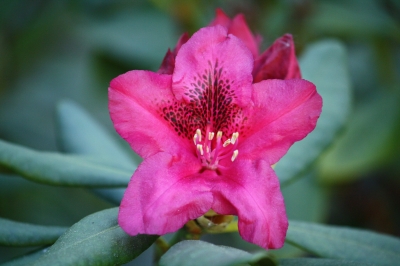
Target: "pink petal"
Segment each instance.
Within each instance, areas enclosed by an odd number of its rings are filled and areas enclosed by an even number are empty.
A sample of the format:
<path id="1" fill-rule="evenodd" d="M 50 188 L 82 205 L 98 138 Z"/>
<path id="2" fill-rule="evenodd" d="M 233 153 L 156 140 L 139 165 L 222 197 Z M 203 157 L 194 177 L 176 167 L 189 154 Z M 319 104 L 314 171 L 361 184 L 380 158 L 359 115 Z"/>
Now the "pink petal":
<path id="1" fill-rule="evenodd" d="M 305 80 L 297 79 L 289 80 L 266 80 L 253 85 L 254 89 L 253 100 L 255 106 L 248 110 L 249 121 L 247 130 L 243 132 L 239 145 L 239 156 L 253 159 L 262 158 L 266 160 L 271 165 L 277 162 L 287 151 L 294 142 L 302 139 L 314 129 L 322 107 L 322 98 L 317 92 L 314 84 Z"/>
<path id="2" fill-rule="evenodd" d="M 252 53 L 254 58 L 255 58 L 259 55 L 259 51 L 258 48 L 261 41 L 261 37 L 254 37 L 246 22 L 243 14 L 237 14 L 239 15 L 235 16 L 230 27 L 228 31 L 228 33 L 230 33 L 241 39 Z"/>
<path id="3" fill-rule="evenodd" d="M 246 22 L 243 14 L 238 14 L 232 21 L 219 7 L 216 11 L 216 18 L 208 26 L 214 26 L 219 25 L 223 26 L 228 29 L 228 33 L 232 34 L 241 39 L 252 53 L 255 59 L 259 53 L 258 48 L 261 41 L 261 36 L 254 37 Z"/>
<path id="4" fill-rule="evenodd" d="M 210 101 L 216 99 L 220 96 L 225 96 L 229 98 L 231 103 L 237 104 L 243 106 L 250 102 L 251 91 L 253 59 L 251 53 L 243 43 L 236 37 L 232 35 L 228 36 L 226 28 L 219 26 L 203 28 L 196 32 L 181 48 L 176 58 L 175 69 L 173 75 L 173 92 L 178 100 L 184 99 L 187 102 L 193 102 L 208 97 Z"/>
<path id="5" fill-rule="evenodd" d="M 181 228 L 185 223 L 202 215 L 210 209 L 212 204 L 213 198 L 208 185 L 204 178 L 200 177 L 198 173 L 200 166 L 196 157 L 192 158 L 190 155 L 180 156 L 173 156 L 167 153 L 161 152 L 144 160 L 133 175 L 120 205 L 118 220 L 119 224 L 124 231 L 131 235 L 144 234 L 150 234 L 161 235 L 175 231 Z"/>
<path id="6" fill-rule="evenodd" d="M 262 160 L 255 161 L 239 159 L 233 163 L 233 167 L 223 173 L 224 175 L 213 188 L 214 200 L 212 209 L 220 214 L 231 214 L 238 215 L 239 221 L 239 232 L 243 239 L 258 245 L 266 249 L 271 248 L 279 248 L 283 246 L 288 224 L 283 197 L 280 191 L 279 183 L 278 179 L 268 163 Z"/>
<path id="7" fill-rule="evenodd" d="M 295 54 L 295 48 L 293 40 L 292 35 L 286 33 L 285 35 L 276 40 L 261 56 L 257 58 L 253 65 L 255 65 L 253 70 L 254 82 L 255 83 L 268 79 L 286 79 L 301 78 L 300 70 Z"/>
<path id="8" fill-rule="evenodd" d="M 171 75 L 162 75 L 147 71 L 130 71 L 112 80 L 109 89 L 109 107 L 110 115 L 116 130 L 130 145 L 134 151 L 144 158 L 154 154 L 160 151 L 169 151 L 173 153 L 182 149 L 189 150 L 194 148 L 193 142 L 179 137 L 172 124 L 164 118 L 163 109 L 166 106 L 173 106 L 176 101 L 171 90 Z"/>
<path id="9" fill-rule="evenodd" d="M 231 19 L 224 13 L 222 9 L 218 8 L 216 10 L 216 15 L 215 19 L 207 26 L 214 26 L 219 25 L 223 26 L 228 29 L 231 23 Z"/>
<path id="10" fill-rule="evenodd" d="M 185 34 L 182 34 L 176 46 L 172 52 L 169 48 L 168 50 L 157 73 L 162 74 L 172 74 L 175 67 L 175 58 L 182 45 L 188 41 L 189 40 L 189 36 L 187 33 L 183 33 Z"/>

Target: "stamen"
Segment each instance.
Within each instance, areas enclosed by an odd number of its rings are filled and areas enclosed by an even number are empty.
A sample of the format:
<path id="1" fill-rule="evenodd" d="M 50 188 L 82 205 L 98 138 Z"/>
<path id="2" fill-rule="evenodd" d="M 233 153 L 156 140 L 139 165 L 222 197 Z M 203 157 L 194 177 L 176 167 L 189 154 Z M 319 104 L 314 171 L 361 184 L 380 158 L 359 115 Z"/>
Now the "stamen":
<path id="1" fill-rule="evenodd" d="M 223 144 L 223 148 L 224 147 L 228 146 L 231 142 L 231 139 L 227 139 Z"/>
<path id="2" fill-rule="evenodd" d="M 237 151 L 239 132 L 233 132 L 231 137 L 222 142 L 223 132 L 219 130 L 216 134 L 216 138 L 214 142 L 215 133 L 211 131 L 211 128 L 207 127 L 205 134 L 205 138 L 202 142 L 202 133 L 200 129 L 197 129 L 195 134 L 193 138 L 197 151 L 197 155 L 201 162 L 203 166 L 211 170 L 222 169 L 226 169 L 226 165 L 221 165 L 218 163 L 222 160 L 228 159 L 228 161 L 230 156 L 232 162 L 237 158 L 238 154 L 238 149 Z"/>
<path id="3" fill-rule="evenodd" d="M 231 158 L 232 163 L 236 158 L 238 155 L 238 150 L 235 150 L 233 153 L 232 157 Z"/>
<path id="4" fill-rule="evenodd" d="M 232 134 L 231 141 L 232 144 L 235 144 L 236 141 L 239 135 L 239 134 L 240 133 L 236 132 Z"/>
<path id="5" fill-rule="evenodd" d="M 199 140 L 200 143 L 202 139 L 202 137 L 201 130 L 199 129 L 196 130 L 196 135 L 198 136 Z"/>
<path id="6" fill-rule="evenodd" d="M 203 150 L 203 146 L 201 144 L 197 144 L 197 148 L 201 155 L 205 154 L 204 153 Z"/>

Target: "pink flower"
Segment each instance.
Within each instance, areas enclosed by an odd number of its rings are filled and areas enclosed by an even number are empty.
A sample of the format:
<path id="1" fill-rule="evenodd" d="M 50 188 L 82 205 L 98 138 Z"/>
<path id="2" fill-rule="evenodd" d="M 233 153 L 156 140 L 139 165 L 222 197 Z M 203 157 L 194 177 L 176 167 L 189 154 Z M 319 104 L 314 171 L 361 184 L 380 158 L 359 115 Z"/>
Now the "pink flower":
<path id="1" fill-rule="evenodd" d="M 133 174 L 120 206 L 119 223 L 123 230 L 129 234 L 152 234 L 161 235 L 178 230 L 190 220 L 198 218 L 211 209 L 221 215 L 237 215 L 239 232 L 244 239 L 265 248 L 279 248 L 283 245 L 288 225 L 283 198 L 280 191 L 278 178 L 271 167 L 283 156 L 294 142 L 303 139 L 314 127 L 321 111 L 322 101 L 313 84 L 301 79 L 268 79 L 255 83 L 257 75 L 280 72 L 269 65 L 279 68 L 280 64 L 290 66 L 294 58 L 279 57 L 275 60 L 287 60 L 291 62 L 277 62 L 268 59 L 279 53 L 276 49 L 259 57 L 262 63 L 254 62 L 254 52 L 243 38 L 230 33 L 232 27 L 217 25 L 202 28 L 186 41 L 181 41 L 157 73 L 146 71 L 130 71 L 112 80 L 109 90 L 109 107 L 111 118 L 117 131 L 144 160 Z M 254 66 L 261 66 L 254 75 Z"/>

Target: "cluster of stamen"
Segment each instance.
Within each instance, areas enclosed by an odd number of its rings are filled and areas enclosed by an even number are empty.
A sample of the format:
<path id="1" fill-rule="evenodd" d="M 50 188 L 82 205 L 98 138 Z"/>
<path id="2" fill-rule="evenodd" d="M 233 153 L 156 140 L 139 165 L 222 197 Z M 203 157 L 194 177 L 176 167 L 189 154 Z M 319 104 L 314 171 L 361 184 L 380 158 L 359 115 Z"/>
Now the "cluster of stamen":
<path id="1" fill-rule="evenodd" d="M 239 133 L 237 132 L 233 133 L 231 138 L 226 139 L 223 143 L 222 139 L 223 135 L 222 131 L 218 131 L 215 138 L 215 133 L 210 131 L 207 127 L 206 136 L 203 138 L 201 130 L 197 129 L 193 138 L 194 143 L 196 147 L 197 155 L 203 166 L 209 169 L 214 170 L 218 168 L 222 168 L 224 167 L 218 164 L 221 160 L 230 157 L 232 162 L 236 159 L 238 155 L 238 151 L 237 149 Z"/>

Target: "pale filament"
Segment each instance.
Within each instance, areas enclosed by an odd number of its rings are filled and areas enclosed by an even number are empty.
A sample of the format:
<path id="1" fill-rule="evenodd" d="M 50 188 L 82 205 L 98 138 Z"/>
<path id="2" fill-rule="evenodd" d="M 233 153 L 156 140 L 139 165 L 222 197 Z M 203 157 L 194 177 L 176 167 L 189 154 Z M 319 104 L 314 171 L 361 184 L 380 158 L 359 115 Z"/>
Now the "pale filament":
<path id="1" fill-rule="evenodd" d="M 210 169 L 214 170 L 218 168 L 222 168 L 224 166 L 218 165 L 221 160 L 230 157 L 232 163 L 237 157 L 239 152 L 237 148 L 238 142 L 239 132 L 234 132 L 231 137 L 222 142 L 222 138 L 223 134 L 222 131 L 218 131 L 214 140 L 215 133 L 210 131 L 208 126 L 205 133 L 206 138 L 202 138 L 202 134 L 200 129 L 197 129 L 195 134 L 193 138 L 194 144 L 196 145 L 197 155 L 200 160 L 202 165 Z"/>

